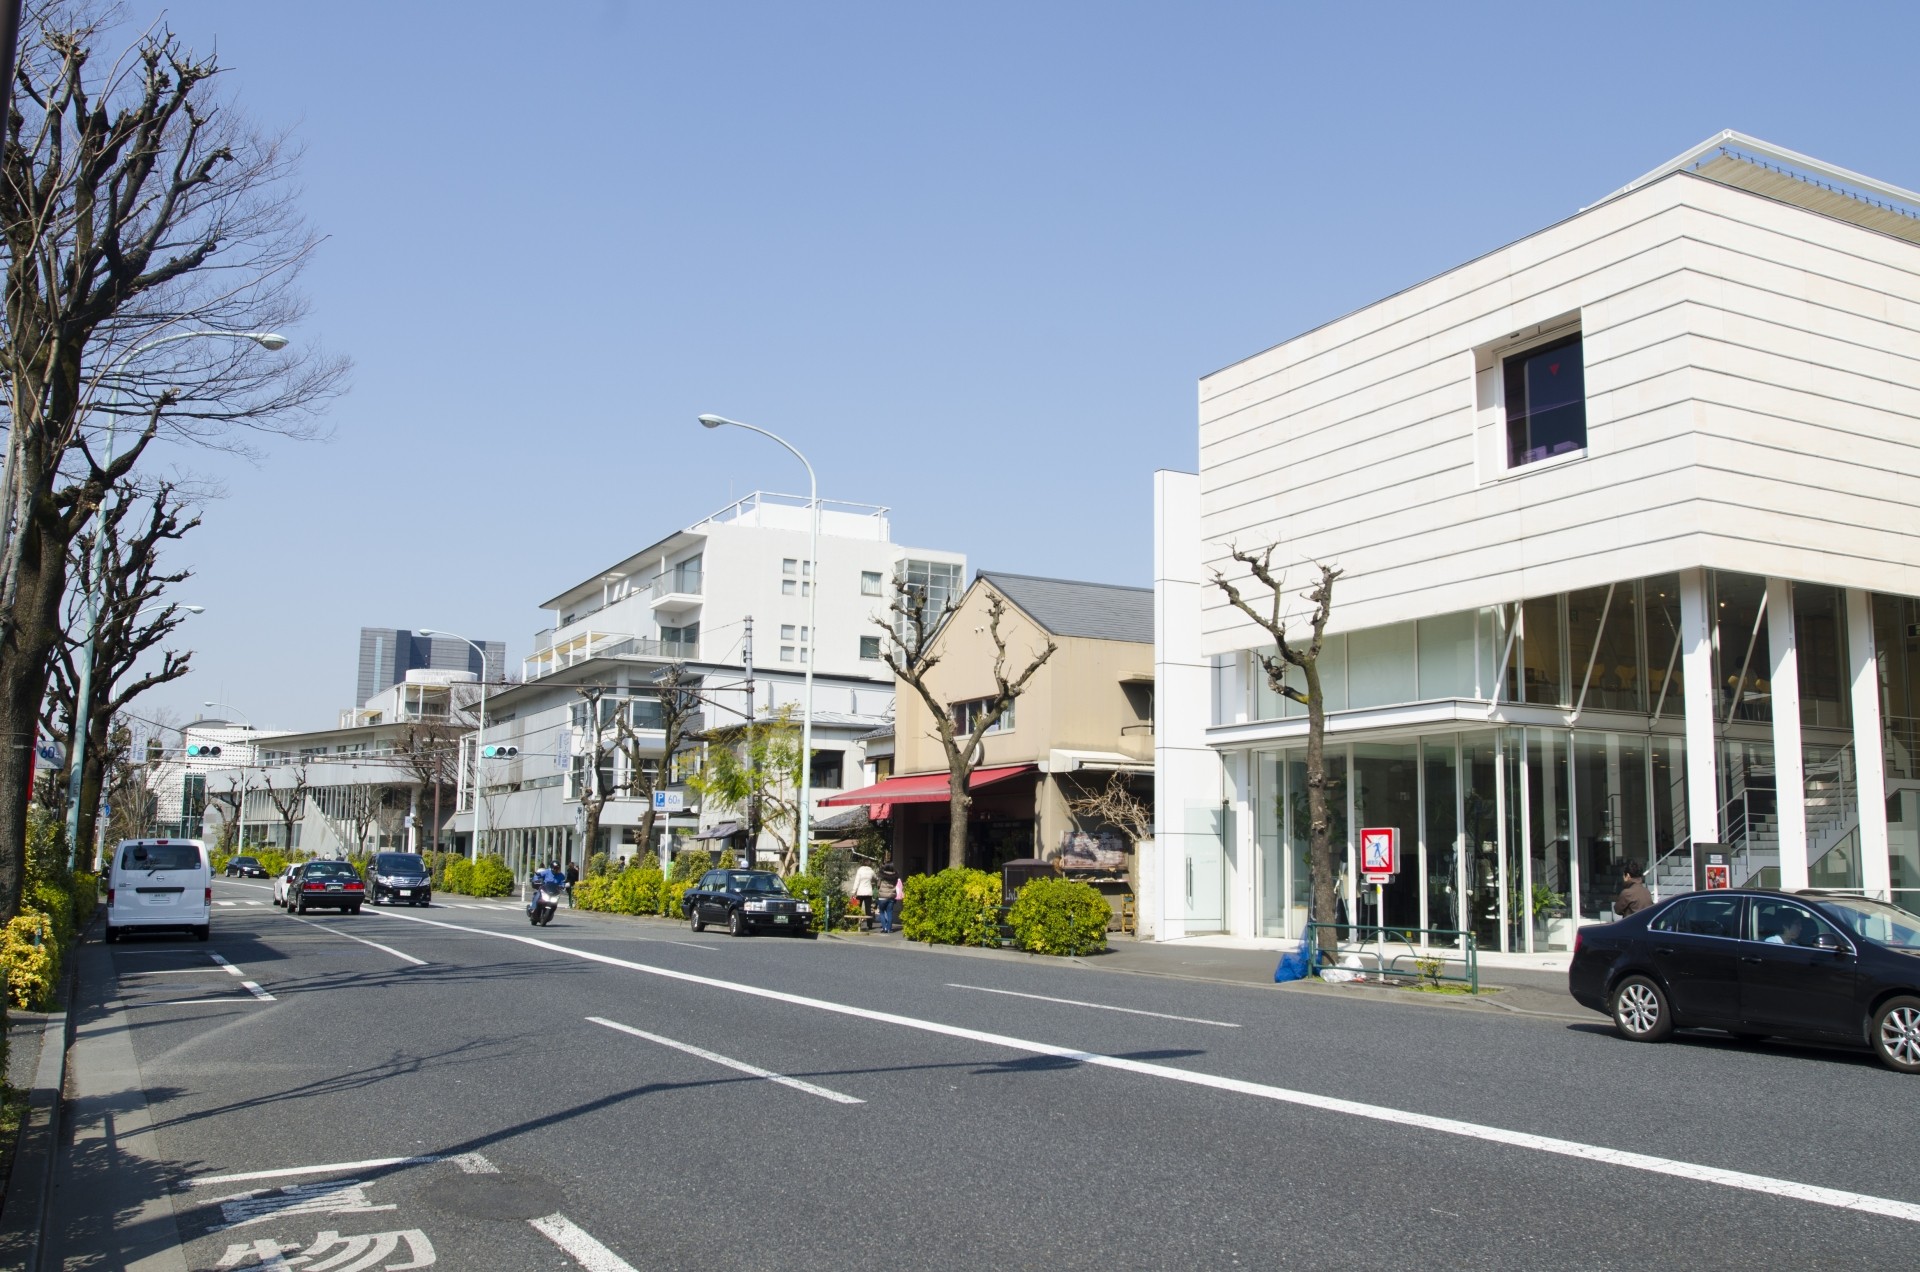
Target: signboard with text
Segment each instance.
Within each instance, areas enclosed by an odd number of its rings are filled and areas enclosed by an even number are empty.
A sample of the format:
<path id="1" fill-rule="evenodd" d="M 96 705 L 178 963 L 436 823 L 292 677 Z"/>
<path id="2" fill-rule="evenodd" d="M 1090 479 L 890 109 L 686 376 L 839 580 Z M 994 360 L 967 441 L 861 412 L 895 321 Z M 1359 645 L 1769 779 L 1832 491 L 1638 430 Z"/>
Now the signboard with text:
<path id="1" fill-rule="evenodd" d="M 1364 828 L 1359 833 L 1360 871 L 1368 883 L 1386 883 L 1397 873 L 1397 828 Z"/>
<path id="2" fill-rule="evenodd" d="M 653 808 L 656 812 L 676 813 L 685 811 L 685 793 L 680 791 L 655 791 L 652 796 Z"/>

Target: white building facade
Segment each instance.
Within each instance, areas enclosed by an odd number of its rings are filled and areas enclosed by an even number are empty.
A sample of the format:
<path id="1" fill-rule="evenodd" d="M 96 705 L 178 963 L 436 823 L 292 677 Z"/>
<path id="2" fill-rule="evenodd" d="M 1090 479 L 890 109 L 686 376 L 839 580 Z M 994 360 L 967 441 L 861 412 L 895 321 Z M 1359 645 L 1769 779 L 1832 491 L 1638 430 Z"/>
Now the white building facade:
<path id="1" fill-rule="evenodd" d="M 1351 857 L 1361 828 L 1395 828 L 1403 858 L 1378 918 L 1445 946 L 1470 931 L 1483 951 L 1563 954 L 1579 924 L 1606 920 L 1626 862 L 1646 862 L 1658 893 L 1722 883 L 1859 890 L 1920 910 L 1920 251 L 1920 196 L 1729 132 L 1558 224 L 1208 376 L 1199 383 L 1199 472 L 1158 477 L 1159 934 L 1297 938 L 1307 914 L 1303 712 L 1265 686 L 1253 654 L 1266 642 L 1210 582 L 1216 570 L 1257 591 L 1230 552 L 1271 544 L 1295 591 L 1320 561 L 1341 569 L 1325 654 L 1334 826 L 1349 849 L 1342 905 L 1358 923 L 1376 919 Z"/>
<path id="2" fill-rule="evenodd" d="M 454 831 L 463 844 L 502 854 L 516 869 L 545 859 L 581 861 L 593 851 L 628 857 L 659 852 L 675 840 L 708 835 L 711 846 L 745 848 L 742 811 L 704 807 L 684 783 L 667 782 L 673 810 L 655 820 L 655 843 L 638 842 L 646 810 L 632 792 L 626 747 L 617 747 L 594 772 L 595 731 L 610 739 L 613 719 L 623 718 L 642 742 L 643 763 L 656 764 L 665 737 L 657 727 L 657 677 L 677 664 L 700 698 L 699 728 L 710 729 L 801 713 L 807 666 L 814 670 L 813 801 L 864 783 L 866 737 L 892 723 L 894 679 L 880 655 L 896 577 L 925 588 L 936 605 L 964 591 L 966 563 L 963 554 L 906 548 L 893 542 L 887 508 L 821 500 L 818 563 L 809 558 L 812 506 L 802 497 L 756 492 L 547 599 L 554 625 L 537 634 L 520 683 L 494 694 L 485 732 L 466 741 Z M 614 793 L 602 809 L 596 843 L 585 844 L 583 798 L 597 785 Z M 510 747 L 512 755 L 480 759 L 481 782 L 473 783 L 475 747 Z M 581 690 L 597 687 L 606 693 L 597 725 Z M 773 853 L 773 837 L 764 834 L 756 850 Z"/>

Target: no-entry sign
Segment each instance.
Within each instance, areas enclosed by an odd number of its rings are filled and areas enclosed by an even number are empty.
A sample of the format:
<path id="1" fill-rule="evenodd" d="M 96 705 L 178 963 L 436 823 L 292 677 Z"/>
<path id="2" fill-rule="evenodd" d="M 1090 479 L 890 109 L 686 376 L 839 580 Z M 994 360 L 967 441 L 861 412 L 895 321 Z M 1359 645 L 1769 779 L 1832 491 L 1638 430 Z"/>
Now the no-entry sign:
<path id="1" fill-rule="evenodd" d="M 1368 883 L 1386 883 L 1397 873 L 1397 828 L 1367 828 L 1360 831 L 1359 847 L 1361 872 Z"/>

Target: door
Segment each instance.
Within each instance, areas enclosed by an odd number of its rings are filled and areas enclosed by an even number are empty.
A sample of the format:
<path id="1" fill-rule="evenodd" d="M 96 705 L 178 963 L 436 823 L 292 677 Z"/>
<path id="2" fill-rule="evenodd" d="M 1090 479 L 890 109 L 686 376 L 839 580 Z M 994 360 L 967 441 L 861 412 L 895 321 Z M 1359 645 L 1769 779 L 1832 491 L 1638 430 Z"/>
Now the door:
<path id="1" fill-rule="evenodd" d="M 1698 893 L 1671 906 L 1651 925 L 1647 935 L 1655 966 L 1672 996 L 1676 1018 L 1684 1025 L 1734 1025 L 1741 1020 L 1739 955 L 1747 948 L 1740 936 L 1744 897 Z"/>
<path id="2" fill-rule="evenodd" d="M 1742 1020 L 1757 1029 L 1785 1034 L 1860 1037 L 1864 1024 L 1864 1008 L 1858 1004 L 1858 958 L 1850 939 L 1806 907 L 1786 899 L 1756 898 L 1750 907 L 1749 924 L 1740 956 Z"/>

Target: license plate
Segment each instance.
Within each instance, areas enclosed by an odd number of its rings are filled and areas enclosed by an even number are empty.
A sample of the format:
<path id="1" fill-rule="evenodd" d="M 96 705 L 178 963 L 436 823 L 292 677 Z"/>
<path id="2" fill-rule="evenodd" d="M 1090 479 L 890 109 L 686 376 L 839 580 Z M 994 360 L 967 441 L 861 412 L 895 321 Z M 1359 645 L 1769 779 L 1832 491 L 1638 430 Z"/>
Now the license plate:
<path id="1" fill-rule="evenodd" d="M 175 899 L 172 894 L 156 894 L 146 896 L 146 903 L 150 905 L 170 905 L 174 904 Z"/>
<path id="2" fill-rule="evenodd" d="M 409 889 L 399 889 L 397 895 L 404 897 L 412 896 L 412 891 Z"/>
<path id="3" fill-rule="evenodd" d="M 345 890 L 343 884 L 328 884 L 325 889 L 329 892 L 337 892 Z"/>
<path id="4" fill-rule="evenodd" d="M 777 924 L 783 924 L 789 922 L 789 916 L 785 915 L 777 915 L 773 917 L 773 921 Z"/>

